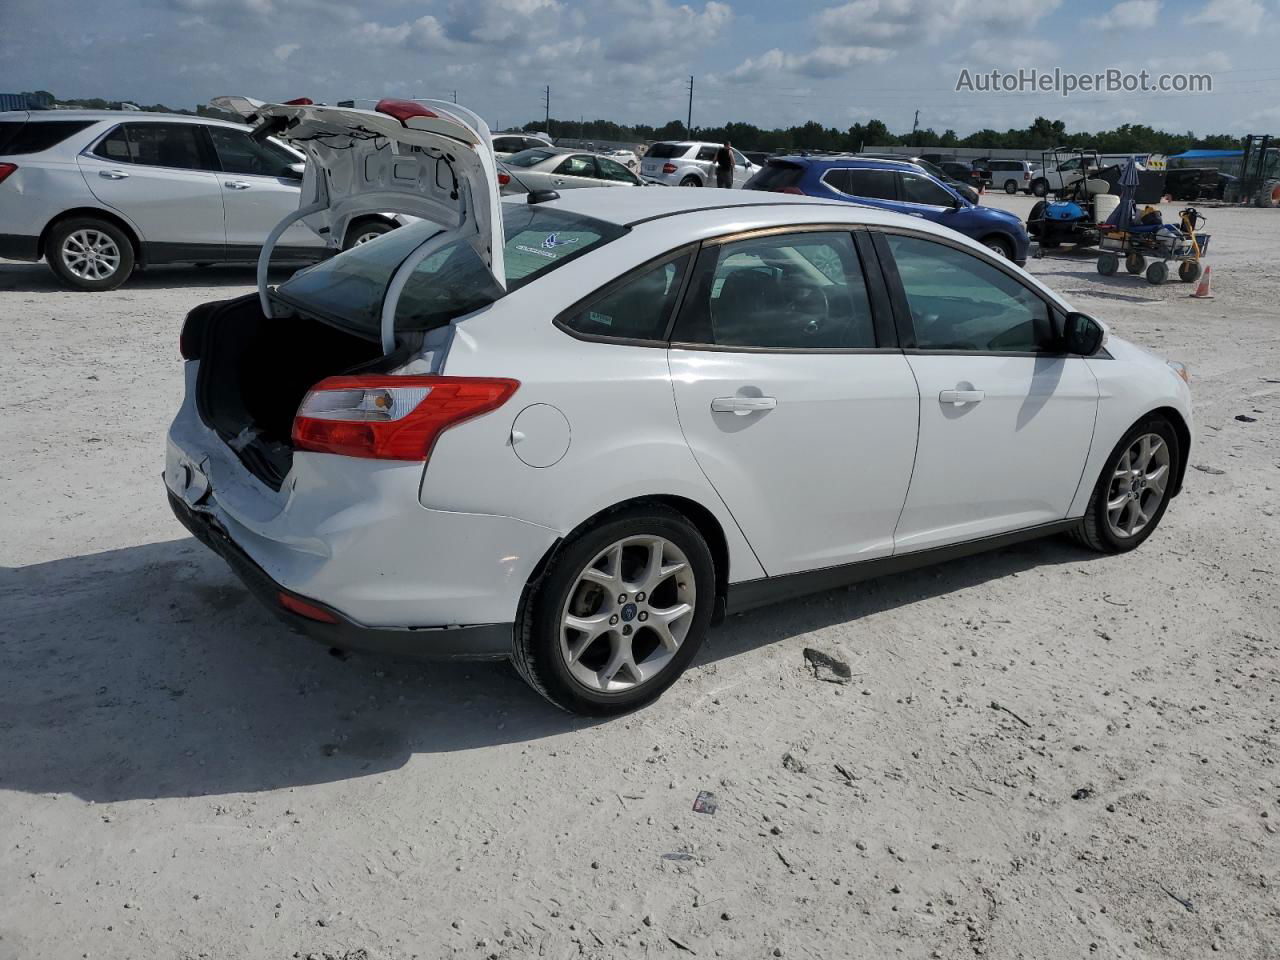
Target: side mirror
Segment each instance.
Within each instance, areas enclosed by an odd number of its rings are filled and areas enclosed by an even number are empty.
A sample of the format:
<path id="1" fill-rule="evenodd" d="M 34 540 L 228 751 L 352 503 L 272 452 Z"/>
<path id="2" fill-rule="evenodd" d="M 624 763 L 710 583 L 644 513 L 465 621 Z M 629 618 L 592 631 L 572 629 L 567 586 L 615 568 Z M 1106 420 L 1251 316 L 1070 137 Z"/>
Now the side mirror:
<path id="1" fill-rule="evenodd" d="M 1085 314 L 1078 312 L 1072 312 L 1066 315 L 1064 322 L 1064 345 L 1068 353 L 1088 357 L 1096 355 L 1102 347 L 1105 337 L 1105 331 L 1097 321 Z"/>
<path id="2" fill-rule="evenodd" d="M 285 179 L 302 180 L 305 168 L 305 163 L 300 162 L 288 165 L 281 171 L 280 176 Z"/>

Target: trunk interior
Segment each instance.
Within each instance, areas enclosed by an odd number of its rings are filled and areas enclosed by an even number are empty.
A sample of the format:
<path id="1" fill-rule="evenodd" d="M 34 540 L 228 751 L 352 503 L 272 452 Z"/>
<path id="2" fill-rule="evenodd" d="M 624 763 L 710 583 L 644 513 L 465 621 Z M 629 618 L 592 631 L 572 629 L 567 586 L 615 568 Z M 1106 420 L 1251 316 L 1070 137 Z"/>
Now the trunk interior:
<path id="1" fill-rule="evenodd" d="M 384 365 L 379 345 L 313 319 L 298 316 L 265 318 L 255 294 L 235 300 L 207 305 L 194 311 L 187 321 L 191 334 L 200 341 L 197 405 L 201 417 L 234 450 L 248 469 L 268 486 L 278 490 L 292 465 L 291 427 L 296 411 L 308 389 L 323 378 Z"/>

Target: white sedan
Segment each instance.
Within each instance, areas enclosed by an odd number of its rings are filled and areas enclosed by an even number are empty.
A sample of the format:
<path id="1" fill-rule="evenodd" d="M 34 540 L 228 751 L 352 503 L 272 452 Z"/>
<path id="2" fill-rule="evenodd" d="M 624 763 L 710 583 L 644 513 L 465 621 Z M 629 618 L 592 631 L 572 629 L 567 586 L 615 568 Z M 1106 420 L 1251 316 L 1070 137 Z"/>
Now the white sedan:
<path id="1" fill-rule="evenodd" d="M 620 162 L 598 154 L 562 147 L 544 147 L 522 151 L 503 160 L 498 179 L 504 195 L 522 194 L 537 190 L 558 190 L 594 187 L 645 186 L 644 182 Z"/>
<path id="2" fill-rule="evenodd" d="M 709 627 L 731 612 L 1051 534 L 1070 533 L 1093 550 L 1127 552 L 1151 537 L 1181 486 L 1193 433 L 1187 371 L 1118 338 L 1032 277 L 970 240 L 927 222 L 869 208 L 790 196 L 667 190 L 583 190 L 498 203 L 482 121 L 453 104 L 383 102 L 376 111 L 273 104 L 256 109 L 261 129 L 295 141 L 327 176 L 315 179 L 303 206 L 337 222 L 388 202 L 387 185 L 400 177 L 416 222 L 330 259 L 256 295 L 196 307 L 182 330 L 188 392 L 169 432 L 165 479 L 174 513 L 286 621 L 332 646 L 456 658 L 510 658 L 534 689 L 567 711 L 613 715 L 654 700 L 692 663 Z"/>

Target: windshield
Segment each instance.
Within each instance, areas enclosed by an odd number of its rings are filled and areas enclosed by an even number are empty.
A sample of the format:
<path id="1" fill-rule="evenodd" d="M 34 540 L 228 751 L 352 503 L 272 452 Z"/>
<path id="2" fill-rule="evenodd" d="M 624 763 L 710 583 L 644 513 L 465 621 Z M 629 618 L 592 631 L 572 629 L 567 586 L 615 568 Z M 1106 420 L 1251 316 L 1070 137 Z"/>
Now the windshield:
<path id="1" fill-rule="evenodd" d="M 690 150 L 690 144 L 666 143 L 655 143 L 647 150 L 646 157 L 656 159 L 666 159 L 682 157 Z"/>
<path id="2" fill-rule="evenodd" d="M 438 225 L 423 220 L 397 229 L 299 273 L 275 289 L 275 295 L 285 303 L 363 337 L 375 339 L 380 335 L 382 305 L 385 292 L 397 268 L 417 247 L 442 231 Z M 539 205 L 508 203 L 503 205 L 505 277 L 508 291 L 515 291 L 540 276 L 620 236 L 626 229 L 617 225 Z M 396 330 L 428 330 L 477 310 L 503 295 L 486 266 L 469 242 L 456 239 L 421 262 L 409 278 L 398 301 L 395 320 Z"/>
<path id="3" fill-rule="evenodd" d="M 552 151 L 540 148 L 533 148 L 514 154 L 503 162 L 509 166 L 524 167 L 531 167 L 557 155 Z"/>

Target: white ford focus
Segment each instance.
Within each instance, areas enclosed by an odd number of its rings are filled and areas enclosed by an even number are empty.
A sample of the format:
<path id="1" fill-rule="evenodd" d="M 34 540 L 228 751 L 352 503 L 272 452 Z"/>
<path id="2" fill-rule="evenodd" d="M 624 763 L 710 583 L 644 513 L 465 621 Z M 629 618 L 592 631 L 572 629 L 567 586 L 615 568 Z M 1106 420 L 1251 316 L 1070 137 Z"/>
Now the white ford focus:
<path id="1" fill-rule="evenodd" d="M 185 323 L 186 397 L 169 433 L 166 480 L 175 514 L 284 619 L 331 645 L 441 657 L 510 658 L 535 689 L 566 710 L 612 715 L 655 699 L 690 664 L 708 628 L 728 612 L 1044 535 L 1069 532 L 1099 551 L 1131 550 L 1152 534 L 1182 482 L 1193 423 L 1185 371 L 1115 337 L 1021 270 L 959 235 L 919 220 L 851 205 L 737 191 L 582 190 L 499 201 L 487 128 L 453 103 L 381 101 L 374 110 L 227 101 L 310 155 L 300 217 L 329 238 L 364 211 L 393 209 L 423 219 L 305 270 L 256 295 L 196 307 Z"/>

